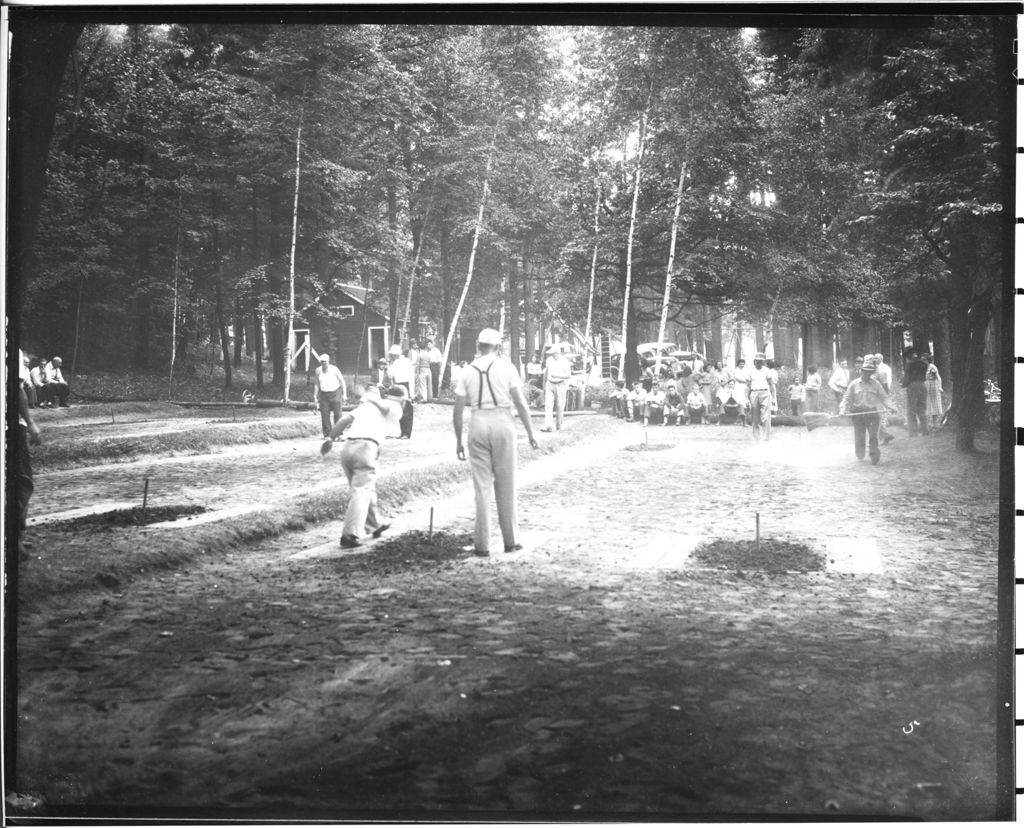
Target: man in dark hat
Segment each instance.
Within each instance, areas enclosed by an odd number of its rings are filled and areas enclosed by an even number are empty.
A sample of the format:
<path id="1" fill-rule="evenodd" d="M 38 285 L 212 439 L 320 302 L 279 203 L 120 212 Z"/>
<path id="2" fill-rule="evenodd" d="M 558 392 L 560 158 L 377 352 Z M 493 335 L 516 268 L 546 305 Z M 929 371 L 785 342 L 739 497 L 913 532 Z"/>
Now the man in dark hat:
<path id="1" fill-rule="evenodd" d="M 380 451 L 390 429 L 398 425 L 402 416 L 402 405 L 408 396 L 404 386 L 392 386 L 384 396 L 376 385 L 369 385 L 356 408 L 342 416 L 334 426 L 321 446 L 321 455 L 326 455 L 331 449 L 333 441 L 348 429 L 348 434 L 341 451 L 341 461 L 351 490 L 340 545 L 345 548 L 360 547 L 362 535 L 369 532 L 376 539 L 391 525 L 379 521 L 377 512 L 376 473 Z"/>
<path id="2" fill-rule="evenodd" d="M 877 465 L 880 459 L 879 438 L 879 429 L 881 421 L 881 412 L 892 409 L 888 395 L 882 385 L 874 377 L 876 368 L 873 360 L 865 360 L 860 369 L 860 376 L 849 384 L 840 403 L 839 410 L 840 415 L 850 414 L 854 430 L 855 454 L 860 461 L 865 457 L 865 434 L 867 437 L 867 451 L 873 465 Z"/>

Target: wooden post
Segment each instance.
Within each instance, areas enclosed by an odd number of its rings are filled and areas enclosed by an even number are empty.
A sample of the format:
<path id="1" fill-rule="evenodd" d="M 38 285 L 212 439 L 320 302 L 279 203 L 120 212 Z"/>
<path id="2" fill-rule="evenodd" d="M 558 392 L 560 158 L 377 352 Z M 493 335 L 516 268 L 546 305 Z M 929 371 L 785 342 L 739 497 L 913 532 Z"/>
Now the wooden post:
<path id="1" fill-rule="evenodd" d="M 758 554 L 760 551 L 760 540 L 759 517 L 759 512 L 755 512 L 755 533 L 756 547 Z"/>

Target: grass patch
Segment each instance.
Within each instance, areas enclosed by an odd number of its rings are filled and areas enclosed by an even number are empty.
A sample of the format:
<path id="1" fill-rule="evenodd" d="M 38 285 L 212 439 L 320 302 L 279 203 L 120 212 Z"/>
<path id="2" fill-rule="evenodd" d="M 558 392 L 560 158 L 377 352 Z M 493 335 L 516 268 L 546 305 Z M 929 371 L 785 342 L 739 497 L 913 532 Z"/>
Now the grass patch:
<path id="1" fill-rule="evenodd" d="M 752 540 L 733 541 L 718 540 L 700 545 L 691 554 L 691 560 L 706 567 L 735 570 L 754 570 L 768 572 L 806 572 L 823 570 L 825 565 L 825 557 L 804 544 L 782 540 L 762 539 L 759 546 Z"/>
<path id="2" fill-rule="evenodd" d="M 184 516 L 206 512 L 207 508 L 199 505 L 167 505 L 156 507 L 120 509 L 52 522 L 55 527 L 65 531 L 73 529 L 110 529 L 127 526 L 141 526 L 175 519 Z"/>
<path id="3" fill-rule="evenodd" d="M 111 463 L 129 462 L 146 455 L 196 455 L 208 453 L 220 447 L 264 443 L 280 440 L 303 438 L 320 435 L 322 426 L 311 418 L 294 418 L 271 421 L 261 420 L 247 423 L 227 424 L 207 423 L 186 430 L 141 436 L 110 436 L 93 440 L 57 439 L 47 441 L 32 450 L 32 465 L 39 470 L 54 470 Z"/>

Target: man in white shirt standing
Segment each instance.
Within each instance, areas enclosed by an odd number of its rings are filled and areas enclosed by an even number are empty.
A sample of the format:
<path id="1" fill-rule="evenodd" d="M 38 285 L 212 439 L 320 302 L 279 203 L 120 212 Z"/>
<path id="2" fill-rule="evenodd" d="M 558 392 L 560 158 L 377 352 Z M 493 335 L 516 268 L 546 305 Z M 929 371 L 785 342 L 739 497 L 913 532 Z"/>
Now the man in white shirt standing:
<path id="1" fill-rule="evenodd" d="M 506 552 L 519 551 L 515 480 L 516 462 L 516 429 L 511 410 L 514 406 L 527 432 L 530 446 L 535 449 L 539 446 L 534 435 L 519 373 L 510 361 L 498 357 L 496 352 L 502 341 L 498 330 L 487 328 L 480 332 L 477 343 L 479 356 L 462 372 L 456 390 L 453 424 L 457 442 L 456 451 L 459 461 L 468 459 L 463 442 L 463 413 L 467 405 L 472 409 L 467 442 L 475 495 L 474 554 L 485 558 L 490 553 L 490 503 L 493 490 L 497 505 L 498 519 Z"/>
<path id="2" fill-rule="evenodd" d="M 755 441 L 766 441 L 770 438 L 771 428 L 771 413 L 775 399 L 775 383 L 773 373 L 765 364 L 766 360 L 763 353 L 756 353 L 753 358 L 754 368 L 750 371 L 748 380 L 750 413 L 752 428 L 752 436 Z"/>
<path id="3" fill-rule="evenodd" d="M 319 356 L 320 365 L 315 375 L 316 395 L 318 407 L 321 415 L 323 435 L 326 439 L 331 432 L 332 428 L 342 417 L 342 405 L 347 396 L 346 384 L 340 371 L 335 365 L 331 365 L 329 355 L 325 353 Z"/>
<path id="4" fill-rule="evenodd" d="M 440 381 L 440 372 L 443 356 L 442 352 L 433 341 L 428 339 L 426 344 L 428 350 L 432 392 L 432 396 L 435 400 L 439 397 Z"/>
<path id="5" fill-rule="evenodd" d="M 834 391 L 837 405 L 840 404 L 842 400 L 850 381 L 846 359 L 841 359 L 838 364 L 833 370 L 828 382 L 829 388 Z"/>
<path id="6" fill-rule="evenodd" d="M 875 372 L 874 377 L 883 387 L 887 394 L 891 394 L 891 390 L 892 374 L 890 366 L 884 363 L 884 358 L 882 353 L 875 353 L 872 358 L 875 366 Z M 895 436 L 887 430 L 888 419 L 887 414 L 884 410 L 880 415 L 879 437 L 883 445 L 886 445 L 894 440 Z"/>
<path id="7" fill-rule="evenodd" d="M 569 378 L 571 378 L 571 366 L 568 360 L 555 347 L 549 347 L 546 351 L 547 357 L 544 370 L 544 382 L 545 416 L 543 431 L 552 432 L 552 424 L 559 431 L 562 426 Z"/>
<path id="8" fill-rule="evenodd" d="M 350 493 L 340 545 L 345 548 L 360 547 L 363 534 L 368 532 L 376 539 L 391 525 L 379 521 L 376 508 L 377 500 L 376 485 L 377 463 L 388 429 L 399 423 L 402 412 L 402 402 L 408 394 L 401 385 L 390 389 L 383 397 L 378 387 L 370 385 L 367 389 L 357 407 L 351 412 L 344 415 L 334 426 L 321 447 L 321 455 L 326 455 L 331 449 L 333 441 L 348 429 L 348 435 L 341 450 L 341 462 L 350 486 Z"/>
<path id="9" fill-rule="evenodd" d="M 392 385 L 398 385 L 406 388 L 407 396 L 403 403 L 403 411 L 400 423 L 400 439 L 410 439 L 413 425 L 413 409 L 411 398 L 413 393 L 414 373 L 414 365 L 411 359 L 403 355 L 401 346 L 395 343 L 389 350 L 389 375 Z"/>

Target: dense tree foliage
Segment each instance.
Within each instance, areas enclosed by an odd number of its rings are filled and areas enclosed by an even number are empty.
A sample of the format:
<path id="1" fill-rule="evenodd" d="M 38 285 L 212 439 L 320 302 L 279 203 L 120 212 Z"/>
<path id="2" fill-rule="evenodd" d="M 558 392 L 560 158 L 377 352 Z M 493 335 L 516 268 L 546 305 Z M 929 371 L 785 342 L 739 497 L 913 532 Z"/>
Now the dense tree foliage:
<path id="1" fill-rule="evenodd" d="M 701 345 L 724 312 L 757 325 L 882 323 L 921 332 L 947 354 L 967 448 L 982 405 L 982 348 L 990 322 L 998 317 L 1005 253 L 1008 104 L 996 63 L 1012 38 L 1011 19 L 962 16 L 920 19 L 920 27 L 764 30 L 756 40 L 737 28 L 472 26 L 375 23 L 352 25 L 228 23 L 99 24 L 52 32 L 55 41 L 74 43 L 59 92 L 38 223 L 14 238 L 26 344 L 34 351 L 73 354 L 71 369 L 120 365 L 165 371 L 175 353 L 179 370 L 189 370 L 200 345 L 219 349 L 228 385 L 244 350 L 271 361 L 273 383 L 284 380 L 292 206 L 296 175 L 300 174 L 295 261 L 298 321 L 338 316 L 334 286 L 360 283 L 391 320 L 393 339 L 452 338 L 462 327 L 501 326 L 510 335 L 514 358 L 526 358 L 543 334 L 570 326 L 625 333 L 627 351 L 661 319 L 675 320 Z"/>

